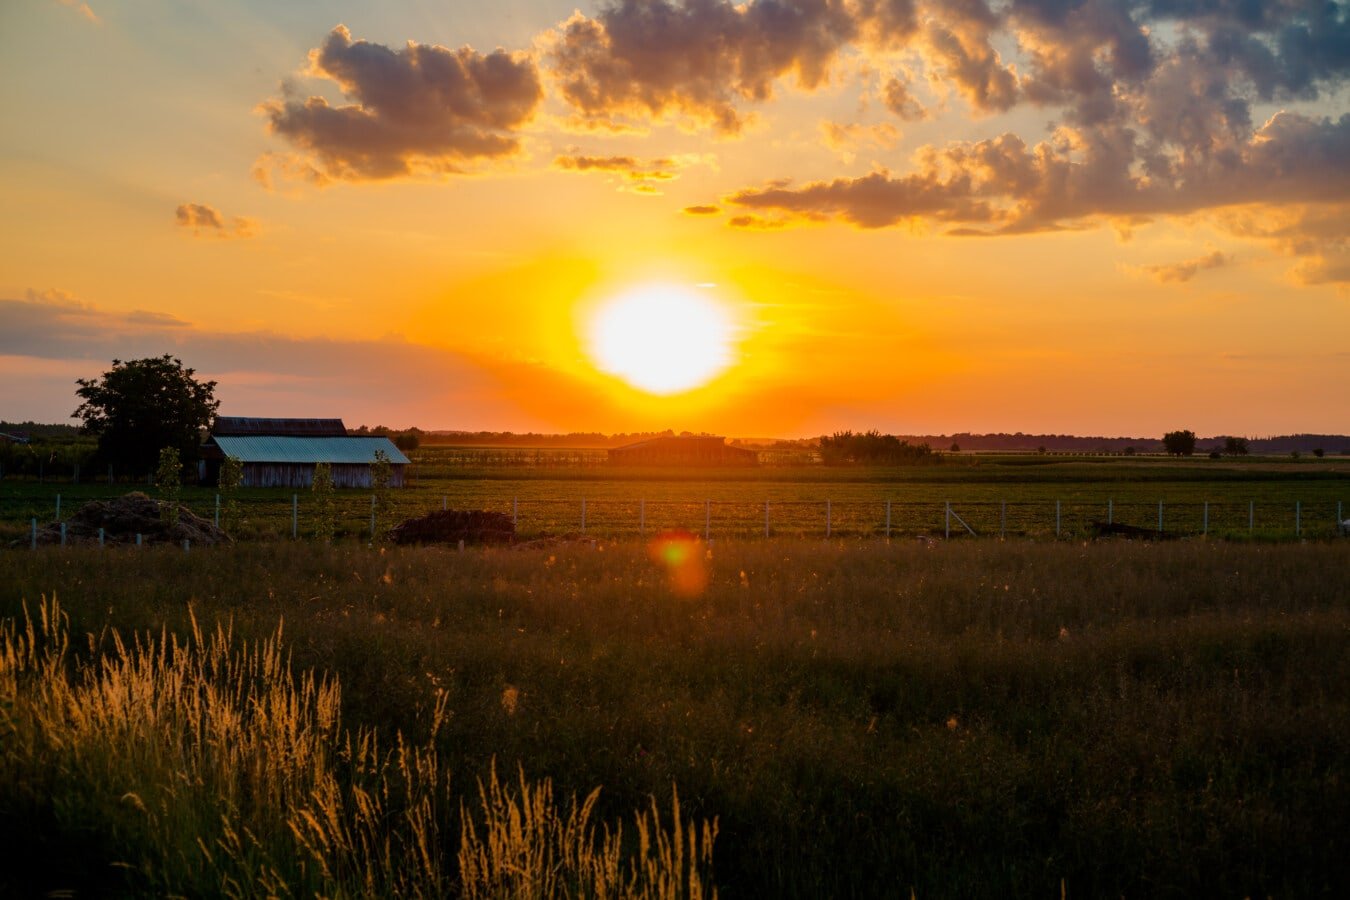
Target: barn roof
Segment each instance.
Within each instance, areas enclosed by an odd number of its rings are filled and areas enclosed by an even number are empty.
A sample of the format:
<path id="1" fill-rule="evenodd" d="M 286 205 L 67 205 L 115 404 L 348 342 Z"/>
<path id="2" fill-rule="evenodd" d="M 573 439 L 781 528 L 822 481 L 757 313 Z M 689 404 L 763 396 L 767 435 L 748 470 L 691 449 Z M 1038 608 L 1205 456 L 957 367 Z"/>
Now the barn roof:
<path id="1" fill-rule="evenodd" d="M 217 417 L 211 434 L 223 436 L 268 435 L 276 436 L 321 437 L 346 436 L 347 432 L 342 419 L 298 418 Z"/>
<path id="2" fill-rule="evenodd" d="M 410 460 L 385 436 L 298 437 L 294 436 L 259 435 L 235 436 L 215 434 L 212 439 L 226 457 L 234 457 L 245 463 L 274 463 L 307 464 L 326 462 L 333 464 L 373 464 L 376 450 L 383 450 L 392 464 L 409 464 Z"/>

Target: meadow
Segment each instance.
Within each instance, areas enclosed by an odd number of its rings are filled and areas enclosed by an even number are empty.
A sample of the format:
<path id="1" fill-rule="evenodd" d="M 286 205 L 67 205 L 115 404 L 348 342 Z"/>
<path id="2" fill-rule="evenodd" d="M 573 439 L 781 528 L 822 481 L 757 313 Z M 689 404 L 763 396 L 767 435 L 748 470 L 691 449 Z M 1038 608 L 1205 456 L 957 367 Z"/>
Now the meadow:
<path id="1" fill-rule="evenodd" d="M 7 646 L 53 641 L 22 623 L 54 596 L 69 620 L 62 655 L 0 656 L 0 837 L 12 862 L 0 876 L 0 893 L 222 894 L 379 892 L 529 895 L 482 874 L 480 848 L 508 846 L 514 813 L 492 814 L 478 792 L 498 771 L 518 799 L 548 782 L 564 823 L 568 798 L 602 790 L 586 810 L 592 823 L 628 823 L 623 848 L 606 850 L 601 828 L 559 858 L 608 858 L 607 871 L 647 872 L 649 895 L 696 896 L 711 882 L 723 897 L 911 896 L 1344 896 L 1350 877 L 1350 601 L 1350 542 L 821 540 L 784 537 L 695 544 L 686 561 L 701 578 L 671 580 L 669 559 L 635 538 L 570 542 L 546 549 L 393 549 L 356 543 L 249 542 L 185 554 L 174 548 L 49 548 L 0 552 L 0 613 Z M 143 682 L 198 698 L 274 696 L 295 726 L 249 741 L 247 704 L 220 714 L 225 741 L 204 739 L 179 753 L 173 715 L 151 729 L 137 706 L 115 730 L 86 725 L 73 689 L 123 708 Z M 670 844 L 685 825 L 714 840 L 707 879 L 668 879 L 633 841 L 637 813 Z M 141 661 L 142 683 L 130 676 L 120 644 L 171 648 Z M 197 657 L 172 647 L 205 646 Z"/>

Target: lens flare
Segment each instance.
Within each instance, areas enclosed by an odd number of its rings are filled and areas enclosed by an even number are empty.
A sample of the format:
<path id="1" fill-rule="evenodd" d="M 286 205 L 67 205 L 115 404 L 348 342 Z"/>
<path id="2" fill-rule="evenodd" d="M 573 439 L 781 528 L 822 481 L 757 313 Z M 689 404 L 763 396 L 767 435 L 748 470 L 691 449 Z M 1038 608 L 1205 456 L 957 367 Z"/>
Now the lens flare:
<path id="1" fill-rule="evenodd" d="M 689 531 L 672 530 L 657 535 L 648 546 L 649 557 L 666 571 L 669 588 L 675 595 L 685 598 L 693 598 L 702 595 L 708 585 L 709 575 L 704 557 L 699 551 L 699 538 Z"/>

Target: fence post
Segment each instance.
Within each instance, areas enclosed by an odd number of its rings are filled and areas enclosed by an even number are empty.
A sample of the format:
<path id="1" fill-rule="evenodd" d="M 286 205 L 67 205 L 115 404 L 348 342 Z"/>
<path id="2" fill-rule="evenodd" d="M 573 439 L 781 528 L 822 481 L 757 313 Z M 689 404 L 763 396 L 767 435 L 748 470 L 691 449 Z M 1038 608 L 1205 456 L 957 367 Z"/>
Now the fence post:
<path id="1" fill-rule="evenodd" d="M 1209 516 L 1209 502 L 1205 500 L 1203 510 L 1203 536 L 1207 537 Z"/>
<path id="2" fill-rule="evenodd" d="M 1113 524 L 1113 499 L 1108 497 L 1108 520 L 1107 522 L 1108 526 Z"/>
<path id="3" fill-rule="evenodd" d="M 832 534 L 832 502 L 827 498 L 826 505 L 826 537 L 829 538 Z"/>
<path id="4" fill-rule="evenodd" d="M 1296 501 L 1295 520 L 1295 525 L 1296 537 L 1301 537 L 1301 501 Z"/>
<path id="5" fill-rule="evenodd" d="M 518 498 L 513 496 L 513 512 L 512 516 L 513 522 L 513 531 L 518 529 Z"/>
<path id="6" fill-rule="evenodd" d="M 1006 500 L 1001 500 L 1000 521 L 1000 539 L 1004 539 L 1006 535 Z"/>
<path id="7" fill-rule="evenodd" d="M 60 544 L 62 547 L 66 546 L 67 540 L 67 524 L 63 522 L 60 525 Z"/>
<path id="8" fill-rule="evenodd" d="M 183 541 L 183 550 L 185 554 L 189 553 L 190 549 L 190 540 L 185 538 Z"/>
<path id="9" fill-rule="evenodd" d="M 105 533 L 104 528 L 100 527 L 98 530 L 98 540 L 100 549 L 104 548 L 105 544 Z"/>
<path id="10" fill-rule="evenodd" d="M 138 548 L 142 546 L 142 533 L 136 533 L 135 538 L 135 543 Z"/>
<path id="11" fill-rule="evenodd" d="M 950 522 L 951 516 L 950 501 L 945 501 L 945 538 L 950 539 Z"/>
<path id="12" fill-rule="evenodd" d="M 640 537 L 645 535 L 645 499 L 640 499 L 639 510 L 639 531 Z"/>
<path id="13" fill-rule="evenodd" d="M 766 538 L 770 536 L 770 504 L 768 500 L 765 501 L 764 516 L 764 533 Z"/>
<path id="14" fill-rule="evenodd" d="M 581 533 L 584 534 L 586 530 L 587 508 L 587 500 L 583 497 L 581 501 Z"/>
<path id="15" fill-rule="evenodd" d="M 55 515 L 57 520 L 60 521 L 61 517 L 61 496 L 58 492 L 55 499 Z"/>
<path id="16" fill-rule="evenodd" d="M 443 502 L 442 511 L 448 511 L 448 496 L 443 494 Z"/>
<path id="17" fill-rule="evenodd" d="M 215 502 L 214 521 L 215 527 L 219 528 L 220 524 L 220 496 L 217 492 L 215 496 Z"/>
<path id="18" fill-rule="evenodd" d="M 1061 500 L 1056 500 L 1056 536 L 1058 539 L 1061 535 Z"/>
<path id="19" fill-rule="evenodd" d="M 885 537 L 889 540 L 891 536 L 891 500 L 887 499 L 886 504 Z"/>
<path id="20" fill-rule="evenodd" d="M 35 517 L 31 519 L 30 526 L 30 546 L 32 550 L 36 550 L 37 546 L 37 521 Z"/>
<path id="21" fill-rule="evenodd" d="M 710 499 L 705 499 L 705 531 L 704 538 L 706 543 L 710 538 L 710 519 L 711 503 Z"/>
<path id="22" fill-rule="evenodd" d="M 292 502 L 292 540 L 298 538 L 298 494 L 293 493 Z"/>
<path id="23" fill-rule="evenodd" d="M 1157 529 L 1160 534 L 1162 533 L 1164 528 L 1163 521 L 1164 509 L 1162 500 L 1160 500 L 1158 506 L 1158 524 Z"/>
<path id="24" fill-rule="evenodd" d="M 1249 536 L 1253 535 L 1254 527 L 1254 501 L 1249 501 Z"/>

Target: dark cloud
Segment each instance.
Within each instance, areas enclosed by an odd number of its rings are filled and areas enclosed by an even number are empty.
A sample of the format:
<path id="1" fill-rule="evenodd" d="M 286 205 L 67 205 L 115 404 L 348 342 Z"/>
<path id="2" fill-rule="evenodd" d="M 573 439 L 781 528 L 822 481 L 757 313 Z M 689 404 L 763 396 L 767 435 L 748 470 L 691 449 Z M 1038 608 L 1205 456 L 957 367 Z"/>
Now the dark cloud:
<path id="1" fill-rule="evenodd" d="M 1185 283 L 1193 279 L 1199 272 L 1223 267 L 1231 263 L 1231 258 L 1220 251 L 1214 251 L 1205 255 L 1178 263 L 1150 265 L 1141 267 L 1142 271 L 1163 283 Z"/>
<path id="2" fill-rule="evenodd" d="M 824 215 L 868 228 L 887 226 L 918 217 L 968 226 L 989 226 L 990 233 L 1018 233 L 1062 228 L 1084 218 L 1178 214 L 1249 203 L 1350 202 L 1350 114 L 1336 121 L 1281 112 L 1229 153 L 1217 157 L 1177 152 L 1147 175 L 1138 170 L 1140 155 L 1148 151 L 1132 130 L 1118 126 L 1059 130 L 1054 138 L 1030 148 L 1013 133 L 985 141 L 952 143 L 942 150 L 930 149 L 920 171 L 898 177 L 882 172 L 795 187 L 778 184 L 739 191 L 726 199 L 730 204 L 815 220 Z"/>
<path id="3" fill-rule="evenodd" d="M 927 117 L 927 111 L 921 103 L 913 97 L 907 82 L 895 77 L 890 77 L 883 87 L 882 99 L 887 109 L 895 115 L 905 121 L 917 121 Z"/>
<path id="4" fill-rule="evenodd" d="M 601 173 L 620 177 L 627 185 L 627 190 L 652 195 L 660 193 L 658 186 L 662 183 L 677 179 L 683 169 L 703 161 L 703 157 L 696 155 L 686 155 L 646 160 L 624 155 L 600 156 L 575 154 L 556 157 L 554 167 L 568 171 Z"/>
<path id="5" fill-rule="evenodd" d="M 206 204 L 184 203 L 177 207 L 175 213 L 176 222 L 181 227 L 191 231 L 194 236 L 211 236 L 223 238 L 234 238 L 251 237 L 256 233 L 257 227 L 255 220 L 244 217 L 235 217 L 228 223 L 218 210 Z"/>
<path id="6" fill-rule="evenodd" d="M 775 80 L 792 74 L 800 88 L 811 91 L 826 81 L 840 51 L 856 34 L 855 20 L 842 0 L 756 0 L 740 5 L 724 0 L 618 0 L 590 18 L 578 12 L 560 26 L 552 37 L 548 58 L 563 95 L 583 123 L 608 127 L 630 120 L 641 122 L 670 118 L 734 135 L 746 122 L 738 103 L 769 100 Z"/>
<path id="7" fill-rule="evenodd" d="M 468 162 L 514 155 L 521 150 L 516 132 L 534 116 L 543 95 L 536 66 L 529 57 L 499 49 L 485 55 L 465 46 L 456 50 L 411 42 L 399 50 L 353 38 L 341 24 L 331 32 L 321 47 L 310 52 L 309 76 L 335 81 L 349 103 L 334 107 L 320 96 L 275 98 L 261 105 L 272 133 L 284 138 L 306 154 L 291 165 L 315 181 L 381 179 L 417 174 L 459 172 Z"/>
<path id="8" fill-rule="evenodd" d="M 704 216 L 715 215 L 720 212 L 720 208 L 713 205 L 695 205 L 686 207 L 682 210 L 686 214 L 696 216 Z"/>

